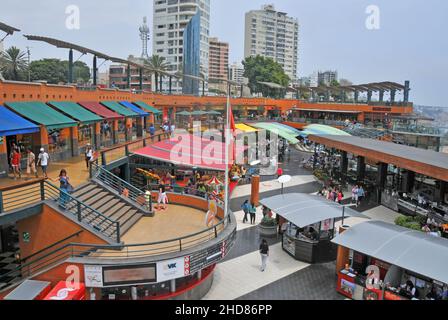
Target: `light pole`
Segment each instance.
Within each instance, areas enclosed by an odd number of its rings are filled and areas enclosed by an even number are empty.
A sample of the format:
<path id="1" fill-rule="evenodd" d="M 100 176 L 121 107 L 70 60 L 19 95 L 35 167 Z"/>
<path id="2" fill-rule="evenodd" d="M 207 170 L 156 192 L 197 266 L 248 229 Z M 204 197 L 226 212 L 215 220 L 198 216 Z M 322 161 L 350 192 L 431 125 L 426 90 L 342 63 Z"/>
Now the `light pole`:
<path id="1" fill-rule="evenodd" d="M 357 205 L 355 204 L 349 204 L 347 205 L 342 205 L 342 217 L 341 226 L 344 226 L 345 212 L 345 208 L 348 207 L 352 207 Z"/>

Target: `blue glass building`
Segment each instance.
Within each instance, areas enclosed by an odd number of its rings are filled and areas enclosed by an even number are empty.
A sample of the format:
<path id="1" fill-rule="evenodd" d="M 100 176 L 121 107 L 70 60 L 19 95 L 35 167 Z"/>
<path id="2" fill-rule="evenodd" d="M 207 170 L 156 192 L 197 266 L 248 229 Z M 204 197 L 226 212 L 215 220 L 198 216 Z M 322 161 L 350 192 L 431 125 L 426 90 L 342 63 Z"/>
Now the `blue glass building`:
<path id="1" fill-rule="evenodd" d="M 184 31 L 183 38 L 183 74 L 198 77 L 200 76 L 200 57 L 201 35 L 201 11 L 199 10 L 191 19 Z M 182 89 L 183 94 L 194 95 L 199 95 L 199 89 L 200 85 L 199 80 L 184 77 Z"/>

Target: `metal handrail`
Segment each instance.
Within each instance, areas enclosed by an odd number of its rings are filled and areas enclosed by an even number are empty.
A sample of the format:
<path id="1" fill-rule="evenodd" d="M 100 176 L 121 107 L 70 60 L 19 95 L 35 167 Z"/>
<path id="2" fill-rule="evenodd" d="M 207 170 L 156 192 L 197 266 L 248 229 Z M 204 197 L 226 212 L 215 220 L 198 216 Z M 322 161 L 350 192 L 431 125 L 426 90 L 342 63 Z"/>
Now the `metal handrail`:
<path id="1" fill-rule="evenodd" d="M 134 204 L 146 212 L 150 212 L 152 208 L 151 204 L 153 203 L 146 204 L 145 197 L 145 193 L 141 190 L 131 184 L 120 178 L 96 163 L 92 162 L 91 164 L 92 176 L 93 179 L 96 179 L 100 182 L 113 189 L 119 196 L 123 196 L 123 191 L 126 189 L 129 193 L 126 197 L 134 202 Z"/>

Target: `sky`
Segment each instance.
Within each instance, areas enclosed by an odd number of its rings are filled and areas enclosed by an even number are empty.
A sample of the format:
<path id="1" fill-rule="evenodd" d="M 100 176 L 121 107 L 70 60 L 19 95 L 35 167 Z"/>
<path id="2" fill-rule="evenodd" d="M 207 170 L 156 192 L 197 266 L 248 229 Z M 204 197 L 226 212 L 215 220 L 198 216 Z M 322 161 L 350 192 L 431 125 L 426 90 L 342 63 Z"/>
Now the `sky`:
<path id="1" fill-rule="evenodd" d="M 276 9 L 299 19 L 299 77 L 308 76 L 314 71 L 327 69 L 338 70 L 340 78 L 346 78 L 357 84 L 369 82 L 392 81 L 403 83 L 406 79 L 411 81 L 411 100 L 416 104 L 448 107 L 445 101 L 445 89 L 448 76 L 448 1 L 444 0 L 246 0 L 211 0 L 211 34 L 230 44 L 230 62 L 244 59 L 244 18 L 247 11 L 261 8 L 263 4 L 274 4 Z M 69 52 L 42 43 L 26 40 L 22 34 L 42 35 L 61 39 L 94 49 L 116 57 L 126 58 L 130 54 L 140 56 L 141 44 L 138 32 L 143 16 L 147 16 L 152 35 L 152 0 L 1 0 L 0 21 L 16 27 L 23 31 L 5 39 L 5 47 L 14 45 L 24 49 L 29 45 L 32 60 L 48 57 L 67 59 Z M 66 7 L 74 4 L 79 8 L 80 18 L 79 29 L 67 29 L 66 24 Z M 370 15 L 365 11 L 370 4 L 379 9 L 379 29 L 370 30 L 365 26 Z M 74 57 L 91 65 L 93 59 L 76 53 Z M 109 63 L 103 63 L 99 71 L 105 71 Z"/>

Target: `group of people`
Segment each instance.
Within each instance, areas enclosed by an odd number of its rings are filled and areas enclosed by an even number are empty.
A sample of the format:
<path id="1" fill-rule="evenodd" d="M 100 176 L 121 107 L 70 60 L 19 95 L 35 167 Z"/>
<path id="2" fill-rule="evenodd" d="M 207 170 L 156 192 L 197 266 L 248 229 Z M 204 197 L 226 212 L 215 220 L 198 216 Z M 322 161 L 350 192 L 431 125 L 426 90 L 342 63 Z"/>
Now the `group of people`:
<path id="1" fill-rule="evenodd" d="M 362 185 L 354 185 L 351 191 L 351 195 L 352 203 L 355 203 L 357 207 L 358 206 L 360 205 L 366 194 L 364 189 Z"/>
<path id="2" fill-rule="evenodd" d="M 325 199 L 342 204 L 342 201 L 344 197 L 342 190 L 336 187 L 330 187 L 328 188 L 324 186 L 318 193 L 318 195 L 323 196 Z"/>
<path id="3" fill-rule="evenodd" d="M 245 201 L 241 206 L 242 209 L 244 213 L 243 222 L 244 223 L 246 223 L 248 220 L 248 214 L 250 217 L 250 224 L 255 224 L 256 214 L 256 207 L 254 203 L 250 203 L 249 200 L 245 200 Z"/>
<path id="4" fill-rule="evenodd" d="M 166 138 L 169 138 L 173 136 L 175 131 L 176 127 L 174 123 L 175 122 L 166 121 L 162 124 L 161 128 Z"/>
<path id="5" fill-rule="evenodd" d="M 50 157 L 49 155 L 42 147 L 36 161 L 36 156 L 33 152 L 31 148 L 26 149 L 27 154 L 26 163 L 26 172 L 29 178 L 33 176 L 38 177 L 37 167 L 41 168 L 44 178 L 48 178 L 47 174 L 47 170 L 48 164 Z M 22 160 L 22 154 L 20 149 L 14 142 L 11 146 L 10 161 L 15 181 L 17 178 L 22 179 L 22 168 L 21 164 Z"/>

